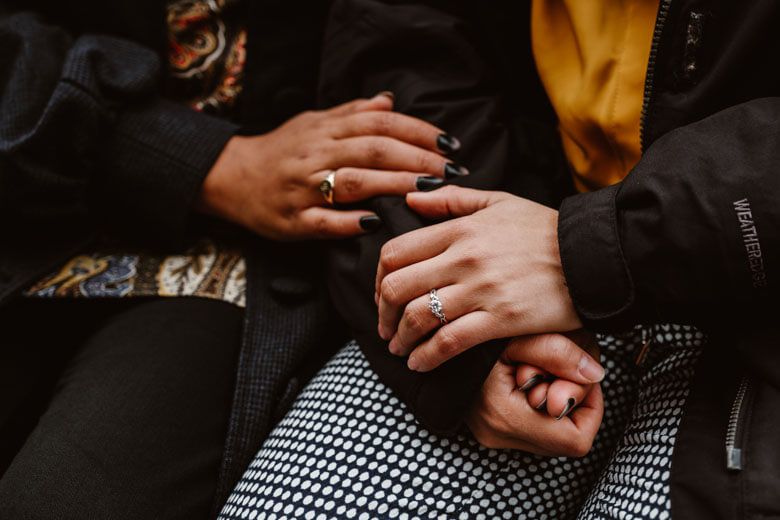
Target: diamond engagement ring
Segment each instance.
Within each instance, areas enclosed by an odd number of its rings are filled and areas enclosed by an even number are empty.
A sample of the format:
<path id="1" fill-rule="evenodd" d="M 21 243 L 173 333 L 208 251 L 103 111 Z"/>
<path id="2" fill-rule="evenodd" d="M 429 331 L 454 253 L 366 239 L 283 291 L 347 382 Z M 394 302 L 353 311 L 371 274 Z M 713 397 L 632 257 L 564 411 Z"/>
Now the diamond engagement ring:
<path id="1" fill-rule="evenodd" d="M 330 170 L 319 186 L 319 189 L 328 205 L 333 206 L 334 202 L 335 179 L 336 175 L 336 170 Z"/>
<path id="2" fill-rule="evenodd" d="M 430 300 L 428 306 L 434 316 L 440 320 L 441 324 L 446 324 L 447 320 L 443 309 L 443 305 L 441 301 L 438 296 L 436 289 L 432 289 L 429 294 L 429 298 Z"/>

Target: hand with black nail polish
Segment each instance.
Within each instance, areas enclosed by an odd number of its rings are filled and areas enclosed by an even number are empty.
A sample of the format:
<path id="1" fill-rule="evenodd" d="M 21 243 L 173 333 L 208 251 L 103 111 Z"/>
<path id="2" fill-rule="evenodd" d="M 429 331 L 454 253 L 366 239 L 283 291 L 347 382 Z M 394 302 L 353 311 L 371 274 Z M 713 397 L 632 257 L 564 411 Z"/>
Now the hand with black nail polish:
<path id="1" fill-rule="evenodd" d="M 316 238 L 342 238 L 375 231 L 382 225 L 380 218 L 367 210 L 343 209 L 342 205 L 352 204 L 383 195 L 402 195 L 416 191 L 430 191 L 443 184 L 444 180 L 469 174 L 468 170 L 448 157 L 460 148 L 460 142 L 442 130 L 420 119 L 393 112 L 394 95 L 384 91 L 373 98 L 357 100 L 328 110 L 306 112 L 295 117 L 271 132 L 256 136 L 236 136 L 230 139 L 203 182 L 196 204 L 198 210 L 243 226 L 260 235 L 277 240 L 296 240 Z"/>
<path id="2" fill-rule="evenodd" d="M 478 442 L 486 447 L 498 449 L 518 449 L 541 455 L 579 457 L 589 452 L 603 416 L 603 399 L 599 382 L 603 377 L 604 371 L 594 357 L 598 355 L 597 350 L 590 349 L 591 355 L 579 346 L 584 340 L 575 334 L 570 337 L 559 334 L 541 334 L 516 338 L 512 340 L 484 383 L 480 397 L 471 410 L 466 422 Z M 570 386 L 554 387 L 562 383 Z"/>
<path id="3" fill-rule="evenodd" d="M 583 329 L 564 334 L 544 334 L 529 336 L 514 340 L 504 353 L 504 358 L 516 365 L 516 380 L 518 388 L 526 393 L 529 404 L 558 420 L 568 415 L 582 402 L 594 383 L 601 381 L 604 375 L 604 370 L 598 362 L 599 350 L 595 337 Z M 572 360 L 578 360 L 576 367 L 572 365 Z"/>

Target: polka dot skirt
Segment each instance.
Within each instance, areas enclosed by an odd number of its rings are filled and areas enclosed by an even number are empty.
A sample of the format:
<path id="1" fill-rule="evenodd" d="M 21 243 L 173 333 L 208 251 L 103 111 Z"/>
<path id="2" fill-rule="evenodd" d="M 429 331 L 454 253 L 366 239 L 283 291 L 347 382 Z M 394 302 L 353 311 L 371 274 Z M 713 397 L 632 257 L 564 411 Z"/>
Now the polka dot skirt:
<path id="1" fill-rule="evenodd" d="M 612 455 L 621 440 L 627 418 L 631 415 L 639 377 L 633 361 L 635 353 L 643 343 L 644 333 L 639 330 L 625 336 L 600 338 L 602 355 L 607 374 L 603 387 L 606 402 L 604 420 L 591 452 L 582 459 L 541 457 L 514 450 L 492 450 L 481 447 L 468 432 L 449 438 L 435 436 L 421 427 L 402 403 L 380 382 L 355 343 L 348 344 L 319 373 L 297 399 L 289 413 L 272 432 L 228 500 L 219 519 L 421 519 L 425 518 L 544 519 L 576 518 L 584 503 L 597 503 L 593 495 L 589 496 L 607 463 L 616 464 Z M 603 509 L 596 507 L 588 518 L 599 518 Z"/>

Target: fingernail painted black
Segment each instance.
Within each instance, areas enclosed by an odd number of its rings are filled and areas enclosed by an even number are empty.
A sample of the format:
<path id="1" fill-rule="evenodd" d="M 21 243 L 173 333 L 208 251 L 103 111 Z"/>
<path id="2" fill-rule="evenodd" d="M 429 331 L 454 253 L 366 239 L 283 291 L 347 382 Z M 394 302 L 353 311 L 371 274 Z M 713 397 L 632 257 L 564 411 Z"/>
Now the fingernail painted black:
<path id="1" fill-rule="evenodd" d="M 444 181 L 440 178 L 429 176 L 425 176 L 423 177 L 418 177 L 416 181 L 416 186 L 417 190 L 422 191 L 430 191 L 442 185 Z"/>
<path id="2" fill-rule="evenodd" d="M 564 409 L 561 413 L 556 419 L 558 421 L 569 414 L 574 407 L 577 401 L 573 398 L 569 398 L 566 405 Z"/>
<path id="3" fill-rule="evenodd" d="M 547 397 L 545 397 L 543 401 L 538 405 L 536 407 L 537 410 L 542 410 L 545 406 L 547 402 Z"/>
<path id="4" fill-rule="evenodd" d="M 381 226 L 382 222 L 378 216 L 374 215 L 367 216 L 361 217 L 359 222 L 362 229 L 366 231 L 373 231 L 377 229 Z"/>
<path id="5" fill-rule="evenodd" d="M 461 144 L 459 140 L 453 136 L 443 133 L 438 136 L 437 141 L 437 146 L 440 151 L 447 154 L 452 153 L 457 151 L 461 148 Z"/>
<path id="6" fill-rule="evenodd" d="M 444 170 L 445 178 L 449 179 L 461 177 L 468 175 L 470 173 L 468 169 L 455 163 L 446 163 Z"/>
<path id="7" fill-rule="evenodd" d="M 529 379 L 518 389 L 523 392 L 524 392 L 530 389 L 535 386 L 542 381 L 544 376 L 540 374 L 536 374 Z"/>

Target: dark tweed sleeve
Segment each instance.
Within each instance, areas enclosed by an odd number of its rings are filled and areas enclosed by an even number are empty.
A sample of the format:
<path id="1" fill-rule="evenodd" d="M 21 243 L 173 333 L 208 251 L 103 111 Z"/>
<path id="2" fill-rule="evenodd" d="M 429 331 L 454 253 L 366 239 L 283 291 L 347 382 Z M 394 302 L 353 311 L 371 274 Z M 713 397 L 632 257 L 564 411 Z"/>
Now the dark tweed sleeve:
<path id="1" fill-rule="evenodd" d="M 136 238 L 167 243 L 175 242 L 183 233 L 200 184 L 235 129 L 233 125 L 164 100 L 159 95 L 161 67 L 157 53 L 137 44 L 111 36 L 85 35 L 75 38 L 60 28 L 47 25 L 31 13 L 20 13 L 0 18 L 0 198 L 0 213 L 15 219 L 45 225 L 72 218 L 89 218 L 107 230 L 130 234 Z"/>

